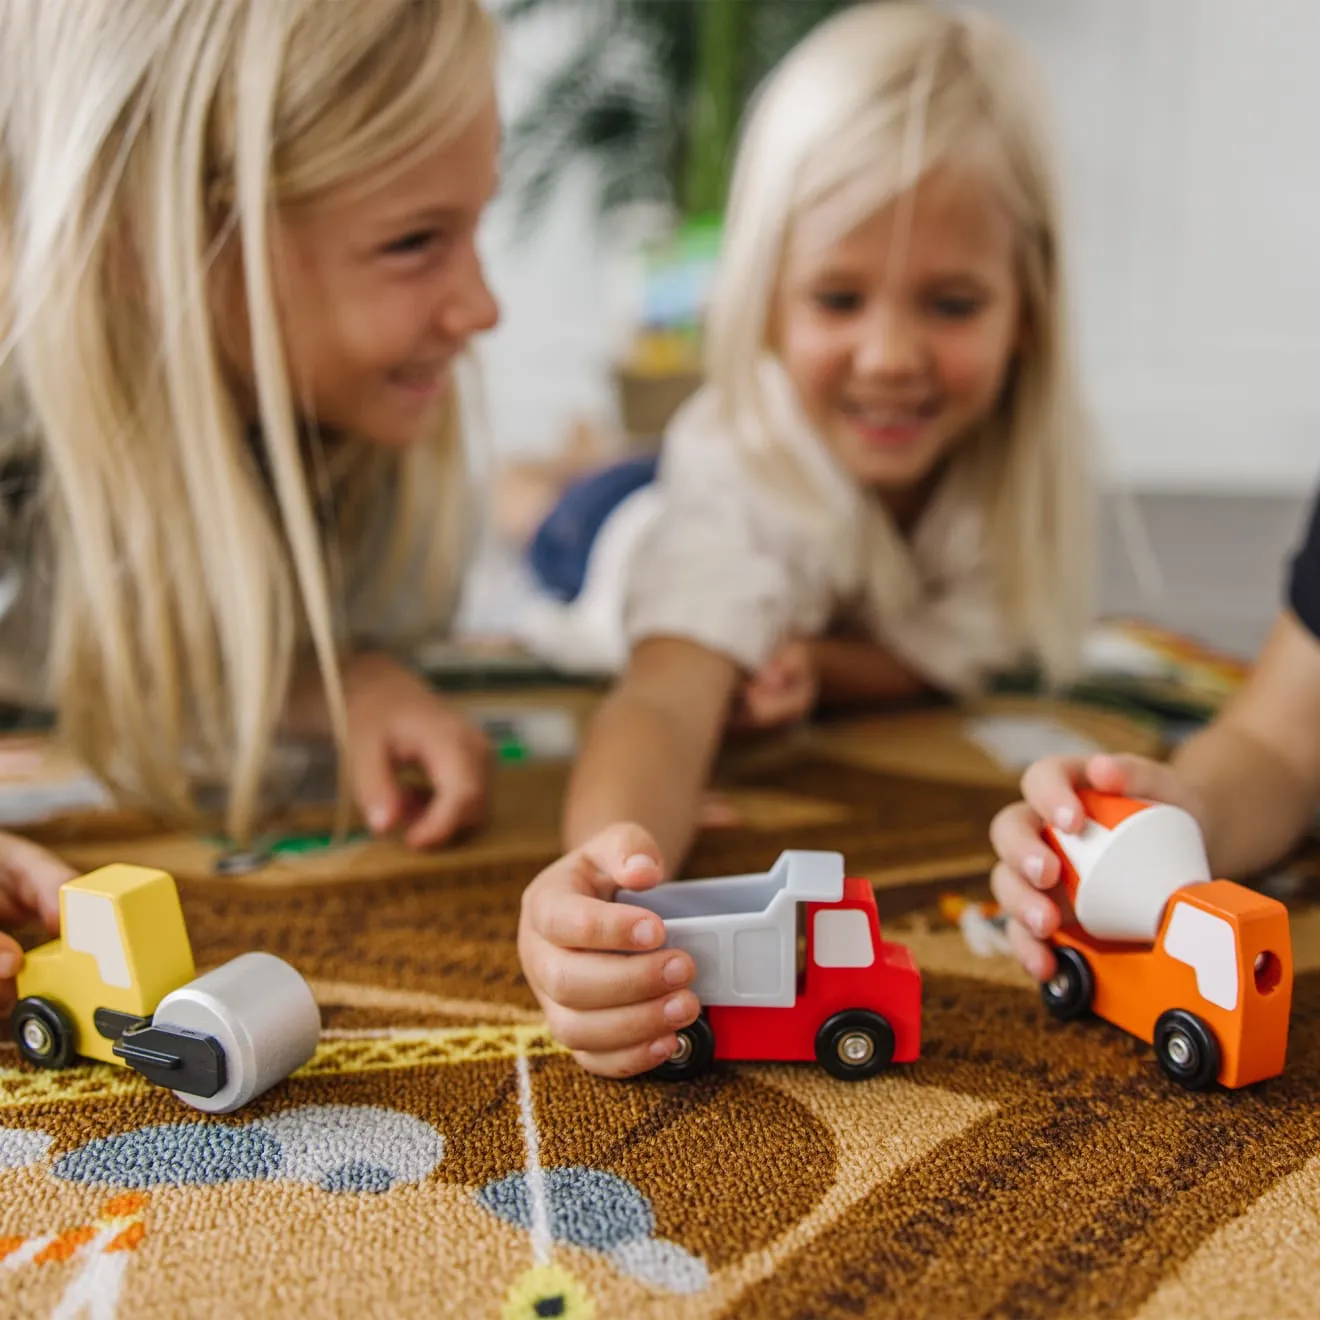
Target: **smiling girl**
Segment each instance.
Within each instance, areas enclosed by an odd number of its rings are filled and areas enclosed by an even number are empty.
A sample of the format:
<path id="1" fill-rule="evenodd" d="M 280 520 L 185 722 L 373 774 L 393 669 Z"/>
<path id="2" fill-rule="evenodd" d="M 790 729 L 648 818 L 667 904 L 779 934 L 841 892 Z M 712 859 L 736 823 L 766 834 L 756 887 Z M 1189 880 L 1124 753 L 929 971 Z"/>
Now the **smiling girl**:
<path id="1" fill-rule="evenodd" d="M 469 339 L 498 318 L 473 245 L 477 222 L 496 184 L 499 129 L 493 85 L 493 32 L 478 0 L 77 0 L 7 0 L 0 12 L 0 283 L 2 303 L 0 673 L 6 698 L 50 703 L 76 756 L 127 795 L 173 817 L 191 818 L 199 776 L 227 784 L 229 833 L 247 837 L 258 813 L 273 742 L 282 729 L 332 736 L 341 751 L 341 787 L 378 831 L 405 825 L 412 845 L 439 843 L 482 811 L 487 760 L 482 736 L 390 654 L 446 626 L 462 568 L 466 479 L 452 370 Z M 69 869 L 27 842 L 0 835 L 0 921 L 54 912 L 54 891 Z M 394 771 L 413 762 L 431 783 L 430 800 L 410 816 Z M 0 982 L 12 969 L 17 949 L 0 947 Z"/>
<path id="2" fill-rule="evenodd" d="M 590 1069 L 617 1075 L 656 1066 L 675 1046 L 673 1030 L 696 1017 L 690 958 L 660 945 L 660 925 L 608 900 L 620 886 L 645 889 L 679 867 L 712 761 L 730 718 L 766 725 L 797 717 L 823 702 L 883 701 L 930 690 L 973 692 L 993 670 L 1035 657 L 1053 677 L 1067 673 L 1088 618 L 1091 538 L 1087 440 L 1068 349 L 1055 175 L 1034 74 L 1014 42 L 982 16 L 956 17 L 924 3 L 861 4 L 819 27 L 776 71 L 758 97 L 740 148 L 726 221 L 726 245 L 707 323 L 708 383 L 672 425 L 661 462 L 662 513 L 634 558 L 625 617 L 632 650 L 625 675 L 600 711 L 576 770 L 565 817 L 570 852 L 528 887 L 519 937 L 523 965 L 556 1033 Z"/>

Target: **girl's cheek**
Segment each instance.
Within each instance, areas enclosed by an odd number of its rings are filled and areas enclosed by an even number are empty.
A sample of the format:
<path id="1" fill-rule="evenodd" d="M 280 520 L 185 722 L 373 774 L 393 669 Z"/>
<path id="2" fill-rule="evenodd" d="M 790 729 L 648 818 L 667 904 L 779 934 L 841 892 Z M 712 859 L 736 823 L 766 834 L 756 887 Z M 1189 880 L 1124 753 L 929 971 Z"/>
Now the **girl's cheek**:
<path id="1" fill-rule="evenodd" d="M 996 395 L 1006 378 L 1012 355 L 996 340 L 978 336 L 962 340 L 958 339 L 946 340 L 937 353 L 938 371 L 943 389 L 950 394 L 961 396 L 987 394 Z"/>

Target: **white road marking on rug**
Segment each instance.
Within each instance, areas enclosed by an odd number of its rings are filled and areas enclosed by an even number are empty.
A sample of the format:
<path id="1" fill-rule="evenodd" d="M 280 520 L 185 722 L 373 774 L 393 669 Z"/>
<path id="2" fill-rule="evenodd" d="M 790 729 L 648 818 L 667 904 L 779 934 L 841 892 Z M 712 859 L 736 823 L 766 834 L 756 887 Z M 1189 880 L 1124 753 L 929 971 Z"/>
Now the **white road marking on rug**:
<path id="1" fill-rule="evenodd" d="M 525 1180 L 529 1196 L 532 1250 L 536 1265 L 544 1266 L 550 1263 L 552 1237 L 549 1211 L 544 1178 L 539 1155 L 539 1137 L 535 1116 L 535 1106 L 528 1057 L 520 1052 L 515 1062 L 519 1086 L 519 1107 L 527 1153 Z"/>
<path id="2" fill-rule="evenodd" d="M 15 1270 L 28 1263 L 43 1250 L 57 1239 L 57 1235 L 48 1235 L 30 1239 L 0 1260 L 0 1271 L 10 1271 Z"/>
<path id="3" fill-rule="evenodd" d="M 57 1309 L 52 1313 L 51 1320 L 71 1320 L 85 1314 L 92 1320 L 115 1320 L 123 1279 L 131 1256 L 126 1251 L 105 1255 L 104 1250 L 123 1230 L 123 1223 L 111 1223 L 77 1254 L 85 1263 L 66 1290 Z"/>

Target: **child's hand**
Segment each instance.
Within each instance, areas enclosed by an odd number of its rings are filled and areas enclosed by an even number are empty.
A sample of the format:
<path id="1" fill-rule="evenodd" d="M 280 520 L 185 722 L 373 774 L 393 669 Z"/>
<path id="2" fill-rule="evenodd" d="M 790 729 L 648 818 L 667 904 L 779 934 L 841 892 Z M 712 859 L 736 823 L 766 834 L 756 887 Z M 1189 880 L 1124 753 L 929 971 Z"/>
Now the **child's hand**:
<path id="1" fill-rule="evenodd" d="M 77 874 L 71 867 L 38 845 L 15 835 L 0 832 L 0 926 L 20 925 L 35 917 L 40 920 L 50 934 L 59 935 L 59 907 L 58 892 L 61 886 Z M 23 958 L 21 947 L 8 935 L 0 931 L 0 1010 L 7 1010 L 14 1000 L 14 979 L 21 967 Z"/>
<path id="2" fill-rule="evenodd" d="M 732 722 L 737 726 L 761 729 L 789 724 L 804 718 L 814 710 L 819 696 L 819 674 L 809 640 L 793 639 L 782 644 L 768 662 L 746 682 L 740 694 Z"/>
<path id="3" fill-rule="evenodd" d="M 1007 935 L 1018 958 L 1028 972 L 1043 982 L 1055 974 L 1055 956 L 1045 941 L 1069 916 L 1066 894 L 1049 898 L 1042 892 L 1053 888 L 1061 877 L 1058 857 L 1041 836 L 1046 823 L 1072 834 L 1081 830 L 1086 817 L 1074 788 L 1084 784 L 1099 791 L 1167 803 L 1185 809 L 1201 821 L 1201 805 L 1196 795 L 1170 765 L 1131 755 L 1100 755 L 1089 758 L 1054 756 L 1035 762 L 1024 774 L 1021 787 L 1025 800 L 1001 810 L 991 824 L 991 842 L 1000 860 L 991 875 L 991 889 L 1008 918 Z"/>
<path id="4" fill-rule="evenodd" d="M 544 870 L 524 891 L 517 945 L 524 973 L 544 1012 L 551 1031 L 586 1070 L 606 1076 L 623 1077 L 654 1069 L 677 1049 L 675 1029 L 690 1024 L 700 1013 L 697 998 L 686 987 L 696 974 L 688 954 L 663 947 L 664 929 L 659 917 L 629 904 L 610 902 L 619 889 L 645 890 L 663 877 L 658 848 L 648 834 L 636 825 L 618 825 L 605 831 Z"/>
<path id="5" fill-rule="evenodd" d="M 420 848 L 445 842 L 459 830 L 479 823 L 485 814 L 490 758 L 489 746 L 482 732 L 404 666 L 384 655 L 361 655 L 345 665 L 344 682 L 348 710 L 350 773 L 357 801 L 372 831 L 379 834 L 395 828 L 412 816 L 405 838 L 409 847 Z M 397 769 L 410 764 L 418 766 L 430 783 L 429 799 L 417 810 L 398 781 Z"/>

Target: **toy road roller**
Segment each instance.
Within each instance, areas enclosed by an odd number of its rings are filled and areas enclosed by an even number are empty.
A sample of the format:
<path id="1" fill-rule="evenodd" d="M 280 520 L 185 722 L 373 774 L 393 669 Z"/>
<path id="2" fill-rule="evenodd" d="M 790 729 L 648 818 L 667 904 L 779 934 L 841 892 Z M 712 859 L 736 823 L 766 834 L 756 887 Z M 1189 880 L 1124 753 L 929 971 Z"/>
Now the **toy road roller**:
<path id="1" fill-rule="evenodd" d="M 61 938 L 29 951 L 17 979 L 18 999 L 10 1020 L 19 1053 L 34 1066 L 64 1068 L 79 1057 L 129 1067 L 200 1111 L 231 1113 L 282 1080 L 312 1057 L 320 1034 L 320 1011 L 306 982 L 293 967 L 269 953 L 249 952 L 197 978 L 174 878 L 162 870 L 115 863 L 66 883 L 60 891 Z"/>

